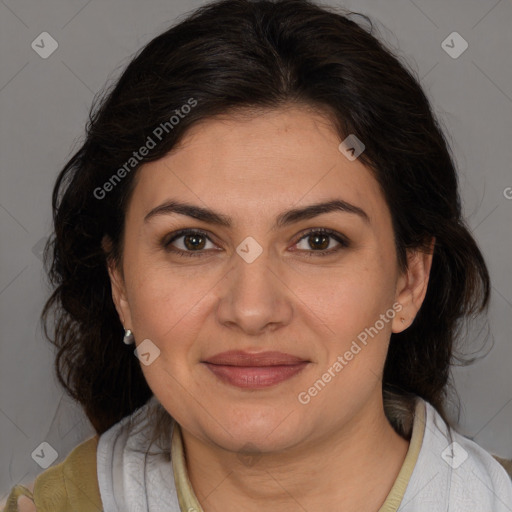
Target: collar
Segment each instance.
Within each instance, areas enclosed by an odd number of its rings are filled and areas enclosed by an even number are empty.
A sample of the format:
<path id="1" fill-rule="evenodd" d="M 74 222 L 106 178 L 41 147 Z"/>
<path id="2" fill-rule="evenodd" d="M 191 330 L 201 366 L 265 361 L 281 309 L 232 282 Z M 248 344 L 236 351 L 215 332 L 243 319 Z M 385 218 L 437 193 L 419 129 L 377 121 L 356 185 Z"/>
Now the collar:
<path id="1" fill-rule="evenodd" d="M 414 414 L 407 418 L 407 408 L 393 407 L 393 418 L 401 424 L 409 425 L 409 430 L 412 430 L 408 452 L 395 482 L 379 512 L 396 512 L 403 498 L 418 458 L 424 436 L 426 419 L 426 404 L 422 399 L 417 398 Z M 171 457 L 178 500 L 182 511 L 191 511 L 204 512 L 195 494 L 188 476 L 183 445 L 183 440 L 180 426 L 176 423 L 173 431 L 171 447 Z"/>

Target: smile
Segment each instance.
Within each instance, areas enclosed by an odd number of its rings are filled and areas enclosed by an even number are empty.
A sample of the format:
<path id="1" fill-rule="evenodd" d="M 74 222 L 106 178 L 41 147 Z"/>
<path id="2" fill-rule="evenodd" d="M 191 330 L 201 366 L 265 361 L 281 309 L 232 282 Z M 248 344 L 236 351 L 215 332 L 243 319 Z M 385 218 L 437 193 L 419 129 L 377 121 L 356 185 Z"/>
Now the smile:
<path id="1" fill-rule="evenodd" d="M 303 370 L 310 363 L 305 361 L 287 365 L 257 366 L 242 366 L 222 365 L 205 362 L 206 367 L 217 377 L 223 382 L 240 388 L 251 389 L 265 388 L 276 385 L 291 378 Z"/>

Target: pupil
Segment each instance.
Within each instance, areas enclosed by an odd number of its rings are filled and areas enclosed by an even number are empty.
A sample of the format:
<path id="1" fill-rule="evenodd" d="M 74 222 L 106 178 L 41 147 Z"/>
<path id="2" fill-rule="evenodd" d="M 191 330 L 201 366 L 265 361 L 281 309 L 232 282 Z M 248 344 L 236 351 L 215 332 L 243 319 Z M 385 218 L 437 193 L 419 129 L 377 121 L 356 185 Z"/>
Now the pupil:
<path id="1" fill-rule="evenodd" d="M 185 245 L 188 249 L 194 249 L 201 248 L 204 244 L 204 240 L 202 245 L 200 242 L 198 245 L 197 241 L 202 239 L 203 237 L 200 235 L 188 235 L 184 237 Z M 187 243 L 192 239 L 192 243 Z"/>
<path id="2" fill-rule="evenodd" d="M 329 244 L 328 240 L 328 236 L 324 235 L 310 235 L 310 244 L 313 240 L 312 244 L 312 248 L 317 248 L 322 250 L 327 248 Z M 321 244 L 321 247 L 313 247 L 317 244 Z M 323 240 L 324 243 L 318 242 L 319 239 Z"/>

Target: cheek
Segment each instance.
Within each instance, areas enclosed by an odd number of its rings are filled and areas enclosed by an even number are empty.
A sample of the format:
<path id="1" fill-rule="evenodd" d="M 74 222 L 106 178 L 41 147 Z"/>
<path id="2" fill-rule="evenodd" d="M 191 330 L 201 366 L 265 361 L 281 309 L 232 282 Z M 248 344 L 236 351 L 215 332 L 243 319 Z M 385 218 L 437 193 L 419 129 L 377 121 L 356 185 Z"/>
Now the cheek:
<path id="1" fill-rule="evenodd" d="M 188 269 L 186 273 L 169 263 L 151 262 L 150 258 L 139 257 L 131 265 L 127 263 L 127 275 L 132 277 L 132 281 L 127 281 L 128 296 L 134 329 L 138 329 L 142 335 L 159 340 L 163 343 L 185 324 L 190 327 L 194 325 L 194 320 L 204 307 L 204 302 L 213 285 L 211 277 L 207 277 L 204 271 Z"/>
<path id="2" fill-rule="evenodd" d="M 304 288 L 304 302 L 310 305 L 328 328 L 321 331 L 328 334 L 321 337 L 325 358 L 318 367 L 318 379 L 329 370 L 337 376 L 331 379 L 328 386 L 330 391 L 322 394 L 322 398 L 318 402 L 327 406 L 330 400 L 348 403 L 357 396 L 368 394 L 377 383 L 386 358 L 393 317 L 397 314 L 394 308 L 394 285 L 392 272 L 388 269 L 389 263 L 383 256 L 374 251 L 359 254 L 344 266 L 335 269 L 324 283 L 317 282 L 315 287 Z"/>
<path id="3" fill-rule="evenodd" d="M 179 279 L 176 274 L 172 275 L 169 269 L 153 267 L 137 274 L 137 280 L 133 282 L 130 306 L 137 343 L 148 338 L 160 351 L 155 361 L 148 366 L 141 364 L 141 368 L 148 384 L 155 394 L 165 405 L 168 410 L 180 411 L 184 390 L 194 388 L 193 364 L 199 354 L 196 340 L 200 338 L 200 332 L 205 322 L 205 308 L 208 308 L 208 291 L 211 287 L 204 278 L 188 279 Z M 187 285 L 190 281 L 194 285 Z"/>
<path id="4" fill-rule="evenodd" d="M 293 286 L 297 295 L 307 307 L 305 311 L 309 310 L 314 313 L 330 328 L 327 332 L 335 338 L 347 339 L 347 336 L 355 336 L 363 329 L 372 325 L 391 307 L 394 301 L 394 284 L 392 272 L 387 268 L 388 264 L 382 257 L 374 252 L 369 251 L 365 253 L 358 253 L 345 260 L 343 264 L 329 269 L 323 269 L 321 273 L 317 271 L 315 276 L 301 276 Z"/>
<path id="5" fill-rule="evenodd" d="M 356 273 L 341 283 L 336 291 L 324 305 L 322 317 L 330 329 L 329 336 L 321 338 L 324 355 L 312 379 L 300 390 L 307 394 L 313 393 L 311 400 L 312 409 L 324 415 L 325 421 L 336 423 L 340 414 L 352 414 L 361 404 L 366 402 L 380 384 L 383 367 L 386 359 L 393 318 L 397 313 L 393 306 L 393 300 L 387 287 L 378 278 L 370 279 L 371 273 L 367 271 L 360 274 Z M 338 410 L 336 404 L 343 404 L 344 413 Z"/>

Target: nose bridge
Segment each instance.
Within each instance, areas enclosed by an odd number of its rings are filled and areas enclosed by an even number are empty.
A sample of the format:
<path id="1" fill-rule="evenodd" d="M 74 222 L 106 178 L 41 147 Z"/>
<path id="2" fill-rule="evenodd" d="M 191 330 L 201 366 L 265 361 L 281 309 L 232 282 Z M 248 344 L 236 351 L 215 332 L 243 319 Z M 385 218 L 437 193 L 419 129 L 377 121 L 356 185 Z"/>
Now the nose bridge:
<path id="1" fill-rule="evenodd" d="M 255 333 L 262 331 L 269 324 L 288 323 L 291 312 L 291 307 L 286 298 L 285 292 L 286 288 L 277 276 L 277 269 L 273 268 L 273 262 L 268 250 L 258 245 L 259 249 L 252 240 L 246 240 L 238 246 L 237 253 L 233 255 L 233 265 L 226 277 L 220 299 L 220 303 L 217 311 L 220 322 L 238 325 L 244 331 Z"/>
<path id="2" fill-rule="evenodd" d="M 269 246 L 263 247 L 253 236 L 248 236 L 240 242 L 236 248 L 236 254 L 233 254 L 233 260 L 234 270 L 232 278 L 235 282 L 236 287 L 247 287 L 252 288 L 257 291 L 258 286 L 267 286 L 272 283 L 265 282 L 269 277 L 268 273 L 275 278 L 274 274 L 269 270 L 272 264 Z"/>
<path id="3" fill-rule="evenodd" d="M 271 271 L 272 263 L 268 249 L 261 252 L 257 257 L 248 260 L 238 254 L 234 259 L 234 268 L 231 277 L 230 292 L 236 300 L 237 304 L 241 305 L 245 304 L 253 310 L 262 310 L 268 303 L 276 300 L 275 294 L 279 293 L 278 287 L 274 281 L 276 280 L 275 273 Z"/>

